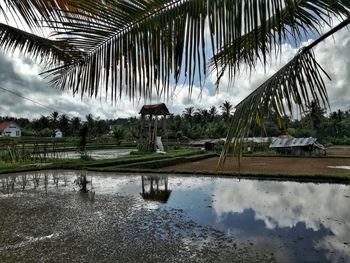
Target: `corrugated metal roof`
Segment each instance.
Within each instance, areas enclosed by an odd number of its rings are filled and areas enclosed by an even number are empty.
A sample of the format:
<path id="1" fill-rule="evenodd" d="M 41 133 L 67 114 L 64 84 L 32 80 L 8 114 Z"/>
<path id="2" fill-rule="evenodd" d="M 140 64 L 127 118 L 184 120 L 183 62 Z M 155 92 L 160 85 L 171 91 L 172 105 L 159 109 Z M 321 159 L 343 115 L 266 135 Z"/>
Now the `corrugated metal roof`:
<path id="1" fill-rule="evenodd" d="M 277 138 L 274 140 L 272 142 L 269 147 L 272 148 L 278 148 L 293 147 L 297 147 L 310 146 L 315 144 L 317 140 L 318 139 L 310 137 L 308 138 Z"/>
<path id="2" fill-rule="evenodd" d="M 267 143 L 272 139 L 268 137 L 246 137 L 248 138 L 244 138 L 245 142 L 261 143 Z"/>

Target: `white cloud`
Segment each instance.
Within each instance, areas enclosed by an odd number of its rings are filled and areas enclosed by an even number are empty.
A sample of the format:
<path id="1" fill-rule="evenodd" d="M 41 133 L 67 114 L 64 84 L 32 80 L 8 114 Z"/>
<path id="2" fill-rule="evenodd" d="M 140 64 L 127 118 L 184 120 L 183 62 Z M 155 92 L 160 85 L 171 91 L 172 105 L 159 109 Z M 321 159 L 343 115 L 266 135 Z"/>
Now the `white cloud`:
<path id="1" fill-rule="evenodd" d="M 41 69 L 38 65 L 27 59 L 23 59 L 20 55 L 16 54 L 12 57 L 0 54 L 0 78 L 2 87 L 10 89 L 57 110 L 62 114 L 63 113 L 84 118 L 88 113 L 92 113 L 95 117 L 110 118 L 137 116 L 139 110 L 144 103 L 144 99 L 132 101 L 128 98 L 124 97 L 112 104 L 109 98 L 96 99 L 84 97 L 82 101 L 79 94 L 74 98 L 70 92 L 53 89 L 38 75 Z M 199 86 L 194 86 L 191 98 L 189 99 L 187 85 L 177 87 L 168 102 L 163 98 L 153 98 L 151 103 L 163 102 L 167 103 L 172 114 L 182 113 L 185 108 L 191 106 L 198 108 L 208 108 L 212 106 L 218 106 L 228 99 L 234 106 L 261 84 L 294 56 L 298 49 L 288 44 L 283 44 L 281 57 L 276 60 L 273 58 L 265 70 L 262 65 L 258 65 L 253 73 L 244 72 L 235 77 L 234 86 L 230 88 L 228 74 L 224 75 L 221 81 L 218 95 L 215 91 L 216 74 L 209 75 L 202 91 Z M 348 87 L 350 83 L 350 34 L 346 29 L 334 35 L 334 39 L 329 39 L 320 44 L 314 51 L 319 62 L 333 79 L 326 82 L 329 94 L 332 110 L 350 108 L 350 91 Z M 1 92 L 0 101 L 0 107 L 1 115 L 13 115 L 33 118 L 37 118 L 43 115 L 47 115 L 52 111 L 14 97 L 10 94 Z"/>
<path id="2" fill-rule="evenodd" d="M 244 180 L 238 183 L 228 179 L 224 184 L 216 184 L 214 190 L 215 199 L 213 203 L 213 208 L 219 218 L 228 213 L 242 213 L 245 209 L 252 208 L 255 213 L 255 219 L 264 221 L 267 228 L 271 229 L 288 227 L 289 228 L 295 227 L 300 222 L 305 223 L 306 228 L 318 231 L 322 225 L 333 233 L 314 245 L 320 249 L 325 249 L 329 251 L 338 251 L 337 255 L 345 255 L 349 260 L 350 247 L 343 245 L 348 241 L 348 233 L 350 233 L 350 214 L 348 202 L 344 196 L 350 194 L 348 186 L 343 185 L 313 184 L 304 184 L 289 182 L 270 182 L 248 181 Z M 336 255 L 328 254 L 329 259 Z M 333 263 L 338 261 L 333 259 Z"/>
<path id="3" fill-rule="evenodd" d="M 318 45 L 315 50 L 316 57 L 321 66 L 323 66 L 326 71 L 331 77 L 332 81 L 327 81 L 326 84 L 329 95 L 332 111 L 336 110 L 339 108 L 346 110 L 350 108 L 350 88 L 349 90 L 350 82 L 350 35 L 348 30 L 345 29 L 335 34 L 334 34 L 333 38 L 328 39 Z"/>

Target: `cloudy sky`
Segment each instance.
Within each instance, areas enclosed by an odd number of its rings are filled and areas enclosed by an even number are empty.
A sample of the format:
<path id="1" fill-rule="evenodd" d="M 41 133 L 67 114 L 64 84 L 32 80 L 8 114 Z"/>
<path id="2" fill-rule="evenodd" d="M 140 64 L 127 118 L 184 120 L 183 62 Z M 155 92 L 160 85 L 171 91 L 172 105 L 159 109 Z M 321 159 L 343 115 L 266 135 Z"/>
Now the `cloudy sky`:
<path id="1" fill-rule="evenodd" d="M 74 97 L 70 91 L 63 91 L 52 88 L 39 74 L 42 68 L 36 63 L 18 54 L 13 55 L 5 54 L 0 49 L 0 88 L 7 89 L 45 105 L 44 107 L 0 89 L 0 116 L 26 117 L 31 119 L 50 114 L 55 110 L 62 114 L 67 114 L 71 117 L 76 116 L 83 118 L 91 112 L 95 117 L 106 118 L 115 118 L 136 116 L 144 101 L 131 101 L 127 98 L 123 98 L 112 105 L 111 100 L 88 98 Z M 233 87 L 228 87 L 228 75 L 223 77 L 218 95 L 214 90 L 215 76 L 208 76 L 202 94 L 199 87 L 195 86 L 191 97 L 189 100 L 187 87 L 179 86 L 173 93 L 173 98 L 166 102 L 172 113 L 181 113 L 186 107 L 193 106 L 197 108 L 208 108 L 212 106 L 218 106 L 228 99 L 234 106 L 294 56 L 299 48 L 285 43 L 282 48 L 282 55 L 277 61 L 273 60 L 265 71 L 262 66 L 258 66 L 253 74 L 243 73 L 237 77 Z M 346 29 L 337 33 L 331 38 L 318 45 L 315 51 L 318 61 L 332 78 L 327 84 L 332 111 L 339 109 L 345 110 L 350 109 L 350 33 Z M 164 102 L 164 99 L 154 99 L 151 103 Z"/>

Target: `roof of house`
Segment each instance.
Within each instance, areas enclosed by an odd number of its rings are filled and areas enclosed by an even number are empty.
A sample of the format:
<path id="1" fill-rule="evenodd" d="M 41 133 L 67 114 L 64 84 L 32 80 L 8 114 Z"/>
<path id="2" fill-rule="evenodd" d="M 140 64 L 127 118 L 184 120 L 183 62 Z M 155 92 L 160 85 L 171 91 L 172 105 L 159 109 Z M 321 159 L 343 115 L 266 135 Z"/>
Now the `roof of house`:
<path id="1" fill-rule="evenodd" d="M 272 148 L 280 148 L 293 147 L 297 147 L 312 146 L 312 145 L 320 148 L 324 148 L 321 144 L 317 143 L 317 139 L 312 137 L 308 137 L 310 138 L 277 138 L 273 140 L 269 147 Z"/>
<path id="2" fill-rule="evenodd" d="M 1 132 L 6 129 L 6 128 L 12 124 L 16 124 L 17 125 L 15 122 L 11 121 L 6 121 L 8 122 L 4 122 L 0 123 L 0 132 Z"/>
<path id="3" fill-rule="evenodd" d="M 144 116 L 145 115 L 170 115 L 170 113 L 168 109 L 164 103 L 159 103 L 161 104 L 145 105 L 141 108 L 141 109 L 139 113 Z"/>

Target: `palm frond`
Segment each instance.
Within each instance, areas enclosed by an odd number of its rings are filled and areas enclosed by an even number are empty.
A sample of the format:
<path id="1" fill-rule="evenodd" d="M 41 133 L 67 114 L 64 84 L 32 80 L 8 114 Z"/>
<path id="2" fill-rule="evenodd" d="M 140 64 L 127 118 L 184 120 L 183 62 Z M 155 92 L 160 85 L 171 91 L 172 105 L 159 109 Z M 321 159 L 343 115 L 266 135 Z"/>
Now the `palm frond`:
<path id="1" fill-rule="evenodd" d="M 97 4 L 93 1 L 87 1 L 79 6 L 89 13 L 85 18 L 70 18 L 69 22 L 63 22 L 61 30 L 58 37 L 88 54 L 84 59 L 77 58 L 73 63 L 48 72 L 52 78 L 52 83 L 56 86 L 62 87 L 67 85 L 75 91 L 87 92 L 91 95 L 97 95 L 101 88 L 112 89 L 112 98 L 115 99 L 125 91 L 131 98 L 139 96 L 144 97 L 151 97 L 153 92 L 159 95 L 168 92 L 171 81 L 178 82 L 182 71 L 184 71 L 189 83 L 193 85 L 196 74 L 201 79 L 206 69 L 204 48 L 205 42 L 204 33 L 205 21 L 201 16 L 206 10 L 205 1 L 198 0 L 186 1 L 147 0 L 139 1 L 110 1 L 103 4 Z M 69 86 L 72 82 L 75 86 Z M 78 79 L 82 81 L 74 81 Z"/>
<path id="2" fill-rule="evenodd" d="M 36 13 L 57 33 L 51 34 L 57 42 L 43 42 L 44 48 L 48 48 L 47 44 L 65 43 L 67 47 L 75 47 L 74 50 L 64 49 L 64 54 L 70 58 L 61 65 L 52 68 L 46 72 L 55 87 L 69 88 L 76 92 L 87 93 L 91 96 L 95 96 L 104 89 L 111 92 L 112 99 L 116 100 L 125 91 L 131 98 L 140 97 L 150 98 L 154 92 L 158 95 L 169 95 L 170 84 L 177 84 L 180 80 L 189 84 L 190 93 L 195 80 L 203 83 L 206 76 L 207 64 L 206 46 L 211 45 L 213 54 L 221 51 L 214 60 L 214 64 L 225 69 L 227 65 L 235 71 L 242 61 L 252 68 L 259 59 L 266 63 L 266 57 L 275 46 L 289 39 L 298 41 L 303 33 L 317 29 L 321 22 L 333 15 L 340 17 L 348 14 L 349 0 L 333 1 L 329 0 L 158 0 L 22 0 L 14 1 L 2 0 L 16 14 L 23 17 L 29 25 L 39 25 Z M 23 40 L 17 42 L 23 46 Z M 43 52 L 44 56 L 52 54 Z M 205 36 L 209 32 L 209 39 Z"/>
<path id="3" fill-rule="evenodd" d="M 242 146 L 244 142 L 244 138 L 248 136 L 249 129 L 253 123 L 262 124 L 264 118 L 272 109 L 277 117 L 280 127 L 283 126 L 283 117 L 288 113 L 292 115 L 294 106 L 302 112 L 305 112 L 305 107 L 309 108 L 312 104 L 325 107 L 329 106 L 327 92 L 323 77 L 325 76 L 331 79 L 317 62 L 312 49 L 324 40 L 350 24 L 350 16 L 336 26 L 307 46 L 302 48 L 294 58 L 237 105 L 228 133 L 225 145 L 221 154 L 219 163 L 219 167 L 222 167 L 228 155 L 232 154 L 236 156 L 240 159 L 242 154 Z"/>
<path id="4" fill-rule="evenodd" d="M 210 64 L 214 68 L 219 68 L 220 70 L 217 84 L 219 84 L 220 78 L 226 71 L 232 80 L 242 65 L 250 69 L 254 68 L 259 61 L 266 65 L 268 56 L 274 49 L 276 53 L 280 52 L 279 45 L 288 40 L 290 42 L 299 42 L 311 32 L 318 34 L 323 22 L 330 25 L 332 17 L 342 20 L 349 15 L 350 2 L 346 0 L 345 1 L 317 0 L 313 1 L 303 0 L 296 0 L 294 1 L 284 1 L 283 8 L 268 12 L 268 10 L 261 9 L 260 17 L 263 17 L 259 26 L 252 28 L 252 30 L 238 38 L 235 39 L 227 45 L 221 47 L 218 53 L 214 55 Z M 272 3 L 268 8 L 275 9 L 277 5 Z"/>
<path id="5" fill-rule="evenodd" d="M 2 23 L 0 23 L 0 45 L 5 52 L 14 53 L 12 52 L 19 51 L 25 53 L 29 55 L 33 58 L 38 60 L 39 62 L 45 58 L 44 62 L 47 67 L 60 65 L 58 64 L 62 63 L 68 63 L 72 60 L 72 56 L 74 48 L 70 46 L 68 46 L 66 42 L 56 41 L 41 37 L 36 35 L 10 26 Z M 81 52 L 76 52 L 75 56 L 77 56 Z"/>
<path id="6" fill-rule="evenodd" d="M 252 123 L 257 122 L 264 118 L 269 111 L 273 109 L 280 121 L 284 115 L 293 113 L 293 105 L 296 105 L 302 113 L 313 101 L 317 105 L 328 106 L 328 98 L 326 88 L 323 79 L 323 75 L 329 77 L 315 59 L 313 52 L 310 49 L 304 48 L 287 64 L 283 67 L 270 78 L 247 97 L 237 106 L 229 129 L 225 145 L 220 157 L 220 161 L 219 165 L 223 165 L 228 155 L 233 153 L 236 156 L 240 158 L 242 151 L 242 145 Z"/>
<path id="7" fill-rule="evenodd" d="M 203 84 L 207 73 L 206 45 L 211 45 L 213 54 L 221 51 L 212 63 L 225 69 L 227 64 L 235 71 L 242 61 L 252 68 L 259 59 L 266 63 L 266 57 L 275 46 L 289 39 L 297 41 L 307 32 L 317 29 L 321 21 L 325 21 L 332 15 L 340 16 L 348 13 L 350 1 L 346 0 L 337 1 L 325 0 L 201 0 L 107 0 L 99 2 L 87 0 L 76 5 L 85 13 L 78 12 L 79 16 L 73 16 L 74 12 L 68 12 L 65 21 L 56 25 L 59 31 L 56 36 L 83 51 L 86 56 L 77 58 L 71 63 L 47 72 L 52 78 L 52 85 L 64 88 L 70 88 L 75 92 L 87 93 L 95 96 L 103 89 L 111 91 L 113 101 L 125 91 L 131 98 L 140 97 L 151 97 L 153 93 L 160 95 L 168 94 L 170 84 L 177 84 L 180 80 L 188 83 L 191 90 L 195 80 Z M 209 39 L 204 35 L 209 32 Z"/>
<path id="8" fill-rule="evenodd" d="M 18 21 L 26 23 L 30 29 L 43 27 L 43 24 L 47 24 L 51 21 L 58 21 L 62 19 L 62 15 L 69 11 L 70 13 L 79 11 L 82 12 L 82 10 L 72 5 L 73 1 L 76 5 L 81 0 L 3 0 L 0 4 L 0 16 L 3 16 L 7 21 L 11 17 L 16 19 Z"/>

